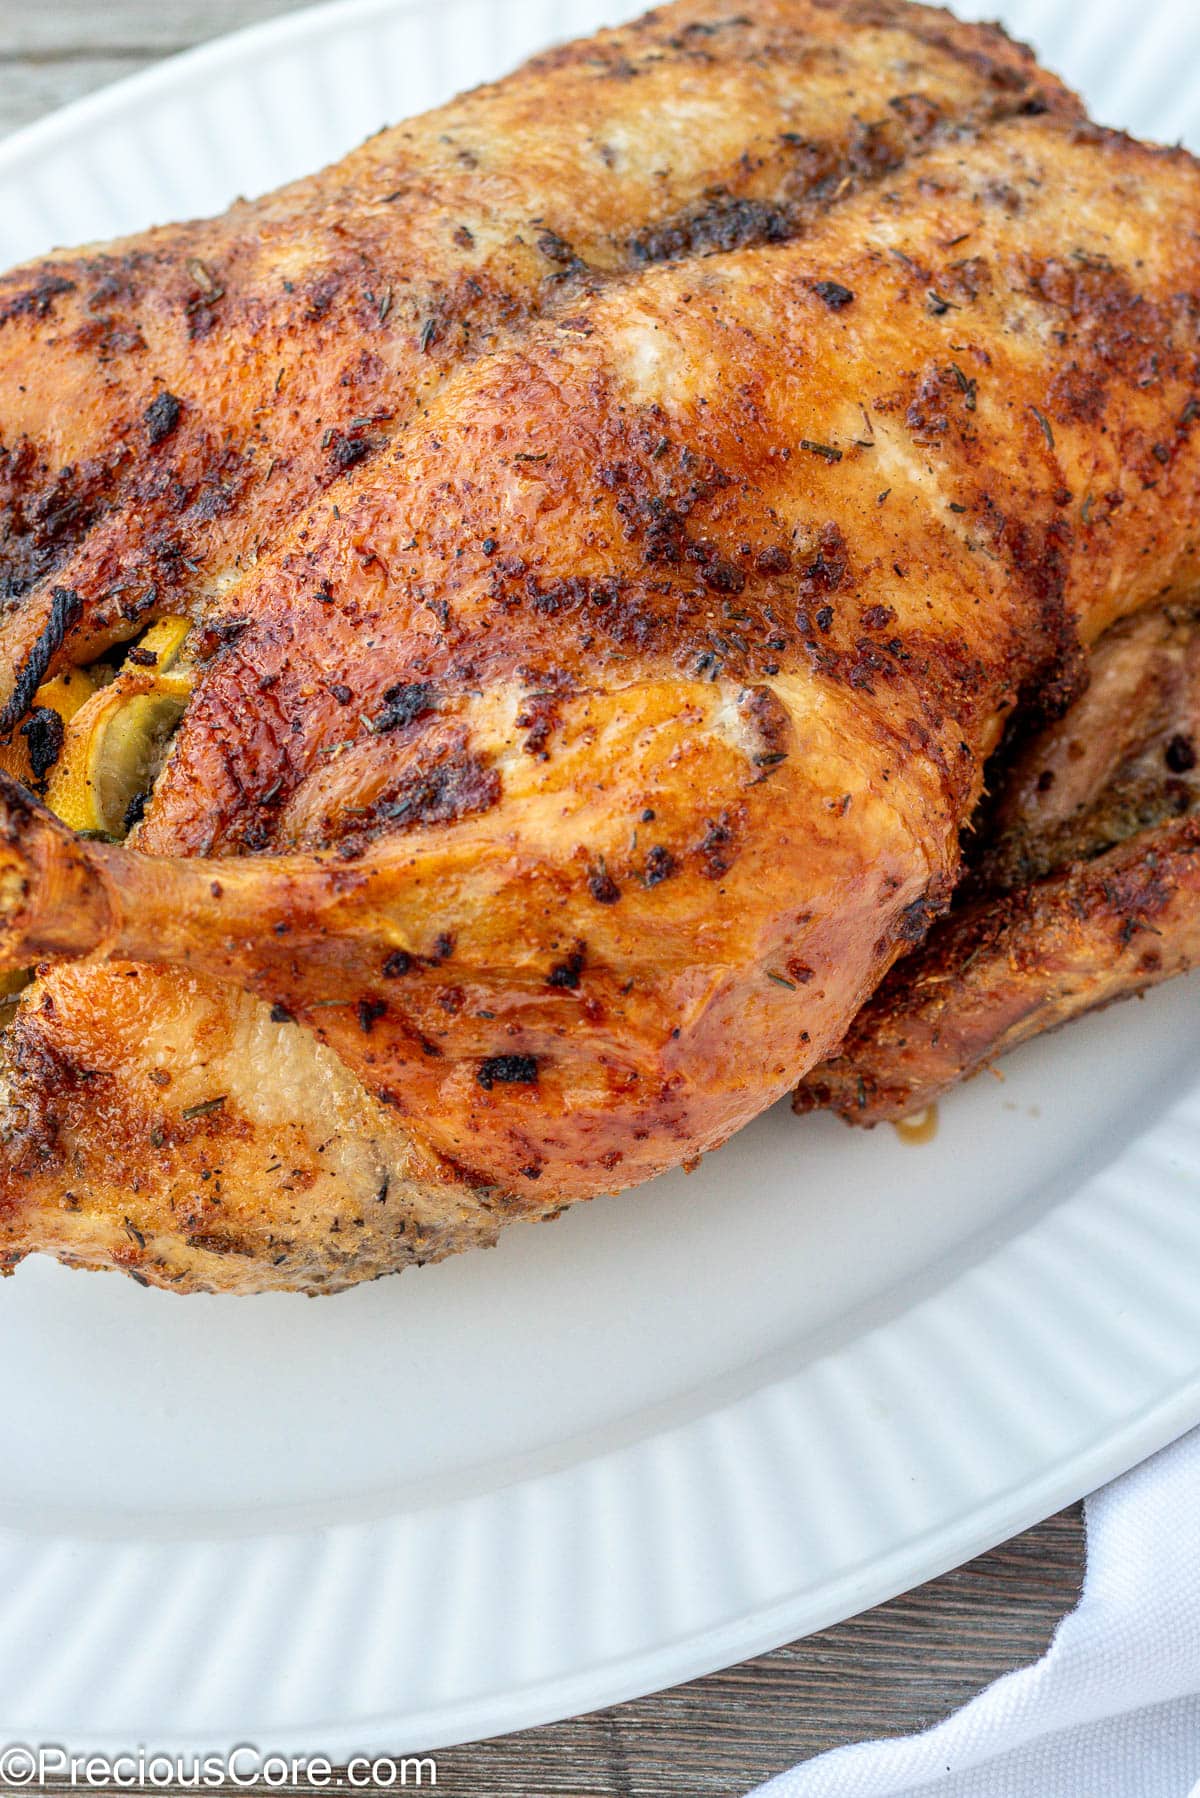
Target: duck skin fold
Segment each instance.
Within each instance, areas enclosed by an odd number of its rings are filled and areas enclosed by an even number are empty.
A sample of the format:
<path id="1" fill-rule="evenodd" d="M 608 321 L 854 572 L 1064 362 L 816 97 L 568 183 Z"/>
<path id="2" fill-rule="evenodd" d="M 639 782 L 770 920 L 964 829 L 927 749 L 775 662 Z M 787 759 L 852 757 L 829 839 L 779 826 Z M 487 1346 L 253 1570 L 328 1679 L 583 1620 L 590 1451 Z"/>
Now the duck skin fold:
<path id="1" fill-rule="evenodd" d="M 10 565 L 5 726 L 30 768 L 0 788 L 0 950 L 5 967 L 35 970 L 4 1037 L 6 1112 L 0 1194 L 6 1263 L 37 1249 L 176 1289 L 329 1289 L 493 1239 L 502 1224 L 639 1182 L 716 1146 L 834 1051 L 865 999 L 948 904 L 985 763 L 1018 705 L 1070 698 L 1085 678 L 1087 647 L 1119 617 L 1184 597 L 1195 582 L 1200 384 L 1196 163 L 1087 124 L 1073 98 L 999 33 L 917 8 L 690 4 L 549 57 L 257 207 L 20 272 L 0 300 L 0 394 L 39 387 L 37 416 L 5 412 Z M 157 749 L 111 843 L 63 821 L 104 783 L 76 754 L 100 710 L 171 701 L 182 717 Z M 96 688 L 54 738 L 49 690 L 81 670 Z M 187 629 L 160 670 L 162 631 Z"/>
<path id="2" fill-rule="evenodd" d="M 924 944 L 896 964 L 852 1024 L 837 1054 L 805 1076 L 794 1098 L 797 1112 L 831 1108 L 853 1124 L 904 1120 L 1021 1042 L 1192 969 L 1200 957 L 1200 608 L 1196 603 L 1150 610 L 1119 622 L 1101 638 L 1089 660 L 1088 689 L 1061 718 L 1032 731 L 1015 754 L 1001 753 L 991 795 L 965 841 L 967 861 L 950 916 L 934 926 Z"/>

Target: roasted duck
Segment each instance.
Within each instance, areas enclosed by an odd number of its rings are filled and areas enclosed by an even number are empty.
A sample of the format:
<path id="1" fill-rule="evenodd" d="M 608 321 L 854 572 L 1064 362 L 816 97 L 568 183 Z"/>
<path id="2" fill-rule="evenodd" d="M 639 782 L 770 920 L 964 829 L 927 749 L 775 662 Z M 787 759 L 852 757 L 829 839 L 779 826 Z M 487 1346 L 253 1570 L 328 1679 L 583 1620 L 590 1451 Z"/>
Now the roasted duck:
<path id="1" fill-rule="evenodd" d="M 948 905 L 985 764 L 1015 709 L 1065 704 L 1085 680 L 1087 646 L 1119 617 L 1184 597 L 1196 582 L 1200 449 L 1200 172 L 1191 158 L 1088 125 L 1072 96 L 997 31 L 880 0 L 684 0 L 377 139 L 333 171 L 226 217 L 27 267 L 0 288 L 0 387 L 8 542 L 0 844 L 0 961 L 24 986 L 5 1036 L 0 1221 L 8 1266 L 35 1249 L 178 1289 L 332 1288 L 492 1239 L 502 1223 L 639 1182 L 716 1146 L 834 1051 L 869 993 Z"/>

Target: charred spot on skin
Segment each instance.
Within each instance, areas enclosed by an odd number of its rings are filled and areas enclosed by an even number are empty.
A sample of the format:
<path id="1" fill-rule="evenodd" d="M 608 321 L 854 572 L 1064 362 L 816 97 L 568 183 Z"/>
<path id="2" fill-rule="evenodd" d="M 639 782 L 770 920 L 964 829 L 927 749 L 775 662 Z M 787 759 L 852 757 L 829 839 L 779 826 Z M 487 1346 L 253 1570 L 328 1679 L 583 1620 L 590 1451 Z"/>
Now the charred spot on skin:
<path id="1" fill-rule="evenodd" d="M 642 228 L 631 237 L 627 246 L 634 265 L 646 265 L 717 252 L 728 252 L 752 245 L 785 242 L 795 230 L 795 215 L 791 207 L 716 190 L 702 209 L 676 219 Z"/>
<path id="2" fill-rule="evenodd" d="M 348 436 L 335 430 L 330 439 L 328 449 L 330 461 L 335 471 L 340 474 L 345 472 L 366 458 L 373 447 L 371 440 L 360 437 Z"/>
<path id="3" fill-rule="evenodd" d="M 784 763 L 793 744 L 793 728 L 791 715 L 771 687 L 758 684 L 744 695 L 741 704 L 752 723 L 757 741 L 757 747 L 752 758 L 754 766 L 760 770 L 760 779 Z"/>
<path id="4" fill-rule="evenodd" d="M 9 735 L 29 709 L 37 689 L 41 686 L 55 656 L 72 628 L 82 615 L 83 603 L 79 593 L 73 589 L 57 586 L 52 591 L 50 613 L 15 680 L 10 699 L 0 712 L 0 737 Z"/>
<path id="5" fill-rule="evenodd" d="M 812 291 L 828 308 L 834 311 L 842 310 L 851 304 L 855 298 L 854 292 L 835 280 L 820 280 L 812 284 Z"/>
<path id="6" fill-rule="evenodd" d="M 344 274 L 336 269 L 330 269 L 312 281 L 302 296 L 308 318 L 321 319 L 327 315 L 338 296 L 343 284 Z M 285 291 L 292 292 L 292 286 L 285 281 Z"/>
<path id="7" fill-rule="evenodd" d="M 685 445 L 672 456 L 670 439 L 661 431 L 662 417 L 654 410 L 620 439 L 618 452 L 597 467 L 597 480 L 615 496 L 615 507 L 630 541 L 643 544 L 643 560 L 648 567 L 681 566 L 689 561 L 700 566 L 705 584 L 715 591 L 741 590 L 745 580 L 740 571 L 720 555 L 713 543 L 691 536 L 688 521 L 734 484 L 732 476 L 709 457 L 701 456 Z M 657 469 L 649 482 L 640 460 L 646 456 Z"/>
<path id="8" fill-rule="evenodd" d="M 370 841 L 382 832 L 450 822 L 491 809 L 501 797 L 501 783 L 497 771 L 472 755 L 451 749 L 446 758 L 389 786 L 369 806 L 354 814 L 354 827 L 341 836 L 342 819 L 333 820 L 320 845 L 329 848 L 336 841 L 339 854 L 349 860 L 362 853 Z"/>
<path id="9" fill-rule="evenodd" d="M 364 1035 L 369 1035 L 378 1021 L 387 1013 L 388 1005 L 384 1000 L 363 998 L 358 1001 L 356 1010 L 359 1026 Z"/>
<path id="10" fill-rule="evenodd" d="M 270 1009 L 270 1021 L 275 1024 L 287 1024 L 295 1021 L 293 1012 L 287 1005 L 281 1002 L 275 1002 Z"/>
<path id="11" fill-rule="evenodd" d="M 76 290 L 76 283 L 64 276 L 46 272 L 32 286 L 0 304 L 0 326 L 20 317 L 30 317 L 41 321 L 52 311 L 54 300 Z"/>
<path id="12" fill-rule="evenodd" d="M 108 316 L 90 320 L 73 334 L 71 341 L 80 350 L 94 352 L 98 362 L 102 364 L 109 362 L 116 356 L 146 349 L 145 340 L 136 328 L 124 326 Z"/>
<path id="13" fill-rule="evenodd" d="M 156 447 L 174 432 L 178 425 L 182 411 L 182 402 L 169 391 L 163 390 L 148 405 L 143 414 L 149 446 Z"/>
<path id="14" fill-rule="evenodd" d="M 601 859 L 598 863 L 589 870 L 588 879 L 588 889 L 593 900 L 602 905 L 612 905 L 620 900 L 620 890 Z"/>
<path id="15" fill-rule="evenodd" d="M 688 544 L 685 554 L 686 559 L 697 567 L 702 582 L 709 591 L 717 594 L 739 596 L 745 589 L 745 578 L 740 569 L 720 554 L 714 545 L 703 541 Z"/>
<path id="16" fill-rule="evenodd" d="M 247 1257 L 252 1255 L 253 1251 L 245 1240 L 227 1232 L 207 1230 L 189 1232 L 186 1238 L 189 1247 L 216 1255 Z"/>
<path id="17" fill-rule="evenodd" d="M 569 267 L 579 260 L 571 244 L 556 232 L 548 228 L 541 231 L 537 239 L 537 247 L 541 254 L 559 267 Z"/>
<path id="18" fill-rule="evenodd" d="M 1192 771 L 1197 765 L 1197 754 L 1192 740 L 1184 734 L 1176 734 L 1171 737 L 1164 749 L 1164 760 L 1167 767 L 1172 773 L 1181 774 Z"/>
<path id="19" fill-rule="evenodd" d="M 384 978 L 391 979 L 402 977 L 410 971 L 412 964 L 412 959 L 408 952 L 401 950 L 394 950 L 388 954 L 383 964 L 382 973 Z"/>
<path id="20" fill-rule="evenodd" d="M 52 471 L 46 458 L 27 437 L 0 447 L 0 484 L 5 525 L 0 556 L 0 603 L 18 600 L 62 562 L 82 540 L 113 497 L 120 480 L 121 456 L 87 458 Z"/>
<path id="21" fill-rule="evenodd" d="M 547 984 L 555 989 L 578 990 L 585 961 L 585 944 L 578 943 L 564 961 L 554 964 L 547 977 Z"/>
<path id="22" fill-rule="evenodd" d="M 1107 383 L 1103 372 L 1094 368 L 1082 368 L 1074 362 L 1055 376 L 1048 390 L 1051 411 L 1056 419 L 1063 424 L 1078 423 L 1084 425 L 1093 425 L 1099 422 L 1106 410 L 1108 395 Z"/>
<path id="23" fill-rule="evenodd" d="M 710 879 L 718 879 L 728 872 L 732 859 L 733 834 L 727 817 L 723 815 L 719 820 L 708 820 L 705 835 L 697 849 L 703 863 L 703 871 Z"/>
<path id="24" fill-rule="evenodd" d="M 521 669 L 521 676 L 531 690 L 522 699 L 520 708 L 514 719 L 515 727 L 528 733 L 522 743 L 523 752 L 544 761 L 549 760 L 548 744 L 554 732 L 561 724 L 561 704 L 564 698 L 575 691 L 575 683 L 570 675 L 554 668 L 545 670 L 526 667 Z"/>
<path id="25" fill-rule="evenodd" d="M 801 571 L 802 591 L 808 596 L 832 594 L 841 590 L 848 584 L 849 560 L 848 548 L 840 527 L 832 520 L 822 526 L 817 538 L 815 552 Z"/>
<path id="26" fill-rule="evenodd" d="M 935 128 L 943 116 L 942 107 L 930 97 L 919 92 L 914 92 L 892 96 L 888 102 L 889 108 L 900 117 L 911 130 L 918 142 L 928 136 Z"/>
<path id="27" fill-rule="evenodd" d="M 223 651 L 231 649 L 250 628 L 250 619 L 245 616 L 236 616 L 204 624 L 199 631 L 196 647 L 199 659 L 206 661 Z"/>
<path id="28" fill-rule="evenodd" d="M 666 847 L 660 845 L 654 847 L 647 853 L 643 875 L 643 885 L 650 890 L 675 874 L 677 864 L 674 857 Z"/>
<path id="29" fill-rule="evenodd" d="M 934 886 L 927 893 L 905 907 L 900 914 L 895 931 L 895 940 L 913 946 L 923 942 L 933 924 L 947 909 L 948 897 Z"/>
<path id="30" fill-rule="evenodd" d="M 758 574 L 767 577 L 786 574 L 791 571 L 792 561 L 790 552 L 784 545 L 768 546 L 759 552 L 755 559 L 755 569 Z"/>
<path id="31" fill-rule="evenodd" d="M 537 1056 L 522 1054 L 504 1054 L 485 1058 L 479 1065 L 476 1072 L 477 1083 L 486 1090 L 491 1090 L 495 1084 L 537 1085 L 539 1078 L 539 1065 Z"/>
<path id="32" fill-rule="evenodd" d="M 36 782 L 42 782 L 59 760 L 65 736 L 64 720 L 57 711 L 48 707 L 35 707 L 20 727 L 20 733 L 27 743 L 31 769 Z"/>
<path id="33" fill-rule="evenodd" d="M 436 710 L 436 694 L 430 682 L 397 683 L 384 692 L 384 707 L 374 721 L 374 728 L 380 732 L 400 729 Z"/>

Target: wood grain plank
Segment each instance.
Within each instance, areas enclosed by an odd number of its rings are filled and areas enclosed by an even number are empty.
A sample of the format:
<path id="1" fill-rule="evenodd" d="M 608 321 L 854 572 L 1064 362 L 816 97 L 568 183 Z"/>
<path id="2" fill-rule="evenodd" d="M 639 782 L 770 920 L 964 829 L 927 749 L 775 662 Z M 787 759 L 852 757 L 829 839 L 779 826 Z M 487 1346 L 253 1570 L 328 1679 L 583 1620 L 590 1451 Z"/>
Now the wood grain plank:
<path id="1" fill-rule="evenodd" d="M 549 1727 L 439 1753 L 437 1790 L 469 1798 L 712 1798 L 730 1798 L 795 1762 L 850 1740 L 918 1731 L 941 1719 L 1000 1674 L 1037 1658 L 1077 1596 L 1083 1564 L 1083 1533 L 1077 1506 L 967 1566 L 857 1618 L 745 1664 L 660 1694 Z M 53 0 L 49 4 L 0 6 L 0 134 L 170 51 L 292 8 L 292 0 Z"/>
<path id="2" fill-rule="evenodd" d="M 0 52 L 7 57 L 28 56 L 170 52 L 298 8 L 295 0 L 53 0 L 40 5 L 11 0 L 0 8 Z"/>
<path id="3" fill-rule="evenodd" d="M 0 56 L 0 137 L 67 103 L 136 71 L 157 58 L 153 52 L 90 55 L 28 60 L 7 60 Z"/>

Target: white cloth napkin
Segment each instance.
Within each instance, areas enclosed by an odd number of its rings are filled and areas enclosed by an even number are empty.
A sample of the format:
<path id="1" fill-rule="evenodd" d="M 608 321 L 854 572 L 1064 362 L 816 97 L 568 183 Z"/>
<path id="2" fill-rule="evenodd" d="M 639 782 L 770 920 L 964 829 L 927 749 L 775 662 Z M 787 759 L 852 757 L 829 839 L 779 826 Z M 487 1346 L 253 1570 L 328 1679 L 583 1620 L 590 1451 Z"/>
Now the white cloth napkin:
<path id="1" fill-rule="evenodd" d="M 1045 1656 L 1034 1665 L 1006 1675 L 941 1725 L 915 1737 L 852 1745 L 809 1761 L 760 1787 L 753 1798 L 897 1798 L 916 1792 L 936 1798 L 1200 1798 L 1200 1433 L 1198 1429 L 1086 1501 L 1087 1569 L 1080 1604 L 1061 1623 Z"/>

